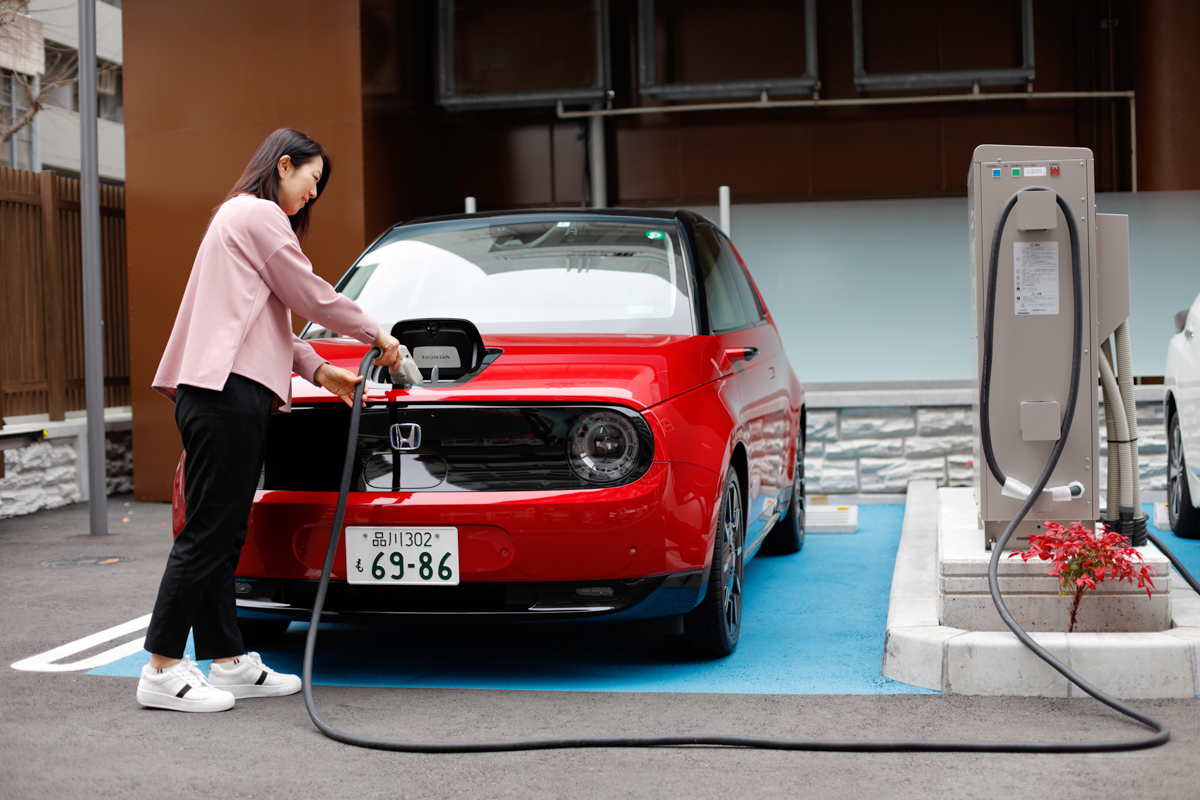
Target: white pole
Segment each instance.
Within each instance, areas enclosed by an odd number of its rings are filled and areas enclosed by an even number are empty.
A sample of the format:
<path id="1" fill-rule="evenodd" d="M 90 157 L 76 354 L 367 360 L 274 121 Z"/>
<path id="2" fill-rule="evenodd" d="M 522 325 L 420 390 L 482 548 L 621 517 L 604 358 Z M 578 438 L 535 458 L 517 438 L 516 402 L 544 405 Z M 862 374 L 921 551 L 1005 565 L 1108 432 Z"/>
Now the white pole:
<path id="1" fill-rule="evenodd" d="M 476 213 L 476 198 L 473 196 L 467 196 L 465 199 L 465 213 L 470 214 Z"/>
<path id="2" fill-rule="evenodd" d="M 1134 106 L 1134 98 L 1132 94 L 1129 95 L 1129 168 L 1133 170 L 1133 192 L 1138 191 L 1138 110 Z"/>
<path id="3" fill-rule="evenodd" d="M 588 148 L 589 165 L 590 167 L 589 182 L 591 193 L 591 206 L 595 208 L 608 208 L 606 177 L 606 163 L 605 130 L 603 117 L 596 116 L 589 119 Z"/>
<path id="4" fill-rule="evenodd" d="M 726 185 L 719 187 L 719 225 L 721 229 L 726 235 L 731 237 L 730 193 L 730 187 Z"/>

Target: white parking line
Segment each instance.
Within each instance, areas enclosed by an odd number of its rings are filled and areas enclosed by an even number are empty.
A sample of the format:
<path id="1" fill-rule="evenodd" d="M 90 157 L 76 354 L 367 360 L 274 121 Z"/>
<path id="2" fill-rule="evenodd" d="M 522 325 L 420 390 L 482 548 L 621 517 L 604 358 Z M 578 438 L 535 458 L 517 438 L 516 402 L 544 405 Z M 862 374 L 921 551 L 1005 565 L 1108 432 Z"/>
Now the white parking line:
<path id="1" fill-rule="evenodd" d="M 147 615 L 55 648 L 49 651 L 12 663 L 11 668 L 24 671 L 52 672 L 87 671 L 126 657 L 143 649 L 144 635 L 95 655 L 77 661 L 65 663 L 53 663 L 69 656 L 82 652 L 109 641 L 147 628 L 151 615 Z"/>

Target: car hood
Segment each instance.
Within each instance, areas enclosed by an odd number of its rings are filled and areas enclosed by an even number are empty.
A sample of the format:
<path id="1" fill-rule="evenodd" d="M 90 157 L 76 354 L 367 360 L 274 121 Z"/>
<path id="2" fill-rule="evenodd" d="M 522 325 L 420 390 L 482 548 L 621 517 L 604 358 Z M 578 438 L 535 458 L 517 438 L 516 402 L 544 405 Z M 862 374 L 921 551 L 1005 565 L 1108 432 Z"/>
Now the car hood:
<path id="1" fill-rule="evenodd" d="M 417 387 L 402 389 L 373 387 L 368 390 L 368 399 L 416 402 L 613 402 L 641 410 L 731 373 L 733 366 L 714 336 L 628 335 L 576 335 L 570 336 L 484 335 L 485 346 L 503 351 L 498 357 L 471 380 L 463 385 L 436 389 Z M 311 342 L 319 354 L 333 364 L 356 372 L 367 346 L 347 340 L 319 340 Z M 327 391 L 295 376 L 292 383 L 293 403 L 329 402 L 337 399 Z"/>

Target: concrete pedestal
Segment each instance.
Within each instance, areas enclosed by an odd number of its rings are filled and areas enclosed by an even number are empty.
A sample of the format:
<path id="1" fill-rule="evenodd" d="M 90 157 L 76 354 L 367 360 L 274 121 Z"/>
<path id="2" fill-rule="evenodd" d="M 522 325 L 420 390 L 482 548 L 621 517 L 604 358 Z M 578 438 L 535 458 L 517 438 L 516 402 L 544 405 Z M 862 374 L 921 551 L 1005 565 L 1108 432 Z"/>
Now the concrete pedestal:
<path id="1" fill-rule="evenodd" d="M 904 525 L 893 581 L 882 672 L 886 677 L 926 688 L 968 694 L 1079 697 L 1085 694 L 1022 645 L 1011 632 L 987 629 L 1002 625 L 989 600 L 983 608 L 979 599 L 986 596 L 986 555 L 975 519 L 972 489 L 937 489 L 932 481 L 910 483 Z M 1162 573 L 1154 581 L 1163 595 L 1156 602 L 1126 591 L 1112 591 L 1109 600 L 1088 608 L 1099 596 L 1084 601 L 1080 617 L 1093 626 L 1128 626 L 1140 618 L 1150 630 L 1063 633 L 1068 606 L 1043 584 L 1047 563 L 1011 561 L 1001 574 L 1001 591 L 1016 617 L 1032 634 L 1034 639 L 1094 685 L 1119 697 L 1194 697 L 1200 690 L 1200 598 L 1182 581 L 1169 573 L 1163 555 L 1147 547 L 1142 554 Z M 950 624 L 945 612 L 955 621 L 981 626 L 975 630 Z"/>
<path id="2" fill-rule="evenodd" d="M 956 489 L 939 491 L 937 529 L 940 624 L 965 630 L 1009 632 L 994 606 L 988 587 L 987 572 L 992 553 L 984 549 L 984 532 L 979 526 L 972 490 Z M 1139 549 L 1145 564 L 1155 568 L 1154 591 L 1148 598 L 1145 590 L 1126 583 L 1103 582 L 1087 593 L 1080 606 L 1075 632 L 1160 632 L 1171 628 L 1170 561 L 1151 544 Z M 1049 576 L 1050 562 L 1039 560 L 1024 561 L 1005 552 L 998 565 L 999 588 L 1013 618 L 1028 632 L 1067 632 L 1071 599 L 1059 595 L 1059 579 Z"/>

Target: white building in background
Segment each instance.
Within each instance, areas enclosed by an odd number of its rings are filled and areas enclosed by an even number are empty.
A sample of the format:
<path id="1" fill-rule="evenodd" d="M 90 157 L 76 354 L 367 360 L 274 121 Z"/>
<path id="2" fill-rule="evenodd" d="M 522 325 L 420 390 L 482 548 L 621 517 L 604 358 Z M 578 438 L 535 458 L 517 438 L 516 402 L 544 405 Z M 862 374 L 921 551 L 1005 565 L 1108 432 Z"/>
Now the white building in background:
<path id="1" fill-rule="evenodd" d="M 0 43 L 0 112 L 9 120 L 16 119 L 27 106 L 28 99 L 18 75 L 28 76 L 35 92 L 60 69 L 60 65 L 76 63 L 78 48 L 78 0 L 16 0 L 26 17 L 17 28 L 17 34 Z M 36 171 L 51 169 L 68 174 L 78 173 L 80 166 L 80 138 L 78 84 L 74 82 L 54 89 L 43 110 L 8 142 L 0 146 L 0 165 Z M 122 21 L 121 0 L 90 0 L 96 3 L 99 177 L 102 181 L 124 183 L 125 174 L 122 81 Z"/>

